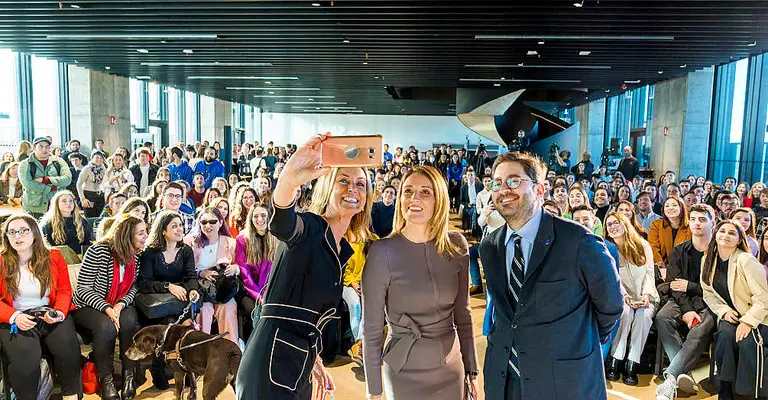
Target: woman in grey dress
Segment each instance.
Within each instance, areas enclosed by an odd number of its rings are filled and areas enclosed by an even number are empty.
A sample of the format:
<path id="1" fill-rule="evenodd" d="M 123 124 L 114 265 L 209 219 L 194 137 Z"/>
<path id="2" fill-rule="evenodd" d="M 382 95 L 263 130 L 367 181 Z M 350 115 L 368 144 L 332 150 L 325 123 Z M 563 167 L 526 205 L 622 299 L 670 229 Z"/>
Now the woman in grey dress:
<path id="1" fill-rule="evenodd" d="M 431 167 L 417 167 L 407 173 L 403 179 L 397 201 L 392 234 L 388 238 L 377 241 L 370 248 L 362 278 L 363 308 L 363 356 L 365 368 L 368 398 L 379 399 L 384 391 L 388 400 L 416 399 L 463 400 L 469 391 L 477 399 L 477 376 L 478 368 L 468 292 L 469 284 L 468 271 L 469 263 L 467 242 L 459 232 L 448 232 L 449 197 L 445 181 L 440 172 Z M 385 344 L 383 338 L 383 328 L 385 320 L 389 328 Z"/>

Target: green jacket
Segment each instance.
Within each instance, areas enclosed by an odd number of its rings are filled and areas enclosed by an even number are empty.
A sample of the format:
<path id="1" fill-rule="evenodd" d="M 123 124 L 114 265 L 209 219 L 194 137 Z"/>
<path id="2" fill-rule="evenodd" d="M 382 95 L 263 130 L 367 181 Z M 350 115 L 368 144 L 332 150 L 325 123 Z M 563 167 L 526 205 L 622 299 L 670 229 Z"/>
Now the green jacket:
<path id="1" fill-rule="evenodd" d="M 23 208 L 26 212 L 40 214 L 44 213 L 48 210 L 49 202 L 58 190 L 66 190 L 72 179 L 71 171 L 65 161 L 57 156 L 51 155 L 48 160 L 47 168 L 44 168 L 38 159 L 33 155 L 21 162 L 19 168 L 19 178 L 24 189 L 22 200 Z M 50 184 L 39 183 L 34 179 L 48 177 Z M 32 172 L 30 166 L 31 162 L 35 164 L 35 176 L 32 176 Z M 58 173 L 53 163 L 59 163 Z M 52 189 L 56 186 L 56 192 Z"/>

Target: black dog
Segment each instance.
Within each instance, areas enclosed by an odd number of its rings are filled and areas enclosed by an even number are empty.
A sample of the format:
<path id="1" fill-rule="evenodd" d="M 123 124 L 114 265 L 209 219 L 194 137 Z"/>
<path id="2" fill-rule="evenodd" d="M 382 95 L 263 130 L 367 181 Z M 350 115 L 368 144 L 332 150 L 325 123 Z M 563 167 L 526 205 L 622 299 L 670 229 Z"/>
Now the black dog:
<path id="1" fill-rule="evenodd" d="M 176 400 L 181 400 L 185 376 L 191 374 L 204 376 L 203 400 L 213 400 L 222 392 L 228 383 L 235 389 L 235 381 L 242 354 L 240 348 L 230 340 L 223 338 L 207 341 L 215 337 L 181 325 L 153 325 L 142 329 L 134 335 L 133 344 L 125 353 L 129 359 L 137 361 L 153 355 L 158 351 L 161 357 L 165 353 L 174 353 L 176 349 L 200 343 L 191 348 L 180 350 L 177 359 L 172 356 L 167 359 L 174 371 Z M 190 400 L 197 399 L 197 384 L 195 379 L 191 379 L 191 385 Z M 181 339 L 181 344 L 176 346 Z"/>

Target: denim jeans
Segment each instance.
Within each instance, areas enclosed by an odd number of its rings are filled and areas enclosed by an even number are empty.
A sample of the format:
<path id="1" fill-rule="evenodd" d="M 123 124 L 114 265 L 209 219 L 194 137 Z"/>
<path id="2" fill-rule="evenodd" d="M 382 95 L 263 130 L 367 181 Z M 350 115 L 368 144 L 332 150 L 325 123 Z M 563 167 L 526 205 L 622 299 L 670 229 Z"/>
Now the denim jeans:
<path id="1" fill-rule="evenodd" d="M 360 297 L 352 287 L 344 285 L 342 295 L 343 300 L 347 305 L 350 316 L 350 326 L 354 340 L 356 341 L 362 338 L 361 324 L 362 312 Z"/>
<path id="2" fill-rule="evenodd" d="M 479 244 L 475 244 L 469 248 L 470 266 L 470 278 L 472 286 L 482 286 L 482 279 L 480 270 L 479 259 Z"/>

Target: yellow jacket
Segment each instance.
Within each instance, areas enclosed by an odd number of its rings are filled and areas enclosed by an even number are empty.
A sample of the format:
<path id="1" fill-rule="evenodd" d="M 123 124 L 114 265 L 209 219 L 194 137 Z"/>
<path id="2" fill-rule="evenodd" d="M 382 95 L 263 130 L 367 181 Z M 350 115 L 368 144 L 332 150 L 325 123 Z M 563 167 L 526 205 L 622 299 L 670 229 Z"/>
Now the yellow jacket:
<path id="1" fill-rule="evenodd" d="M 727 282 L 730 295 L 741 321 L 755 328 L 760 324 L 768 325 L 768 283 L 765 269 L 752 254 L 736 249 L 729 257 L 728 277 Z M 702 278 L 701 283 L 704 301 L 720 320 L 725 313 L 731 309 L 720 295 L 716 292 L 712 286 L 705 283 Z M 716 266 L 714 266 L 710 280 L 714 277 Z M 706 256 L 702 260 L 702 268 L 703 266 Z"/>
<path id="2" fill-rule="evenodd" d="M 350 245 L 354 251 L 353 255 L 351 256 L 346 265 L 346 268 L 343 277 L 343 283 L 345 286 L 349 286 L 353 283 L 357 283 L 359 284 L 362 278 L 363 268 L 365 264 L 366 260 L 367 247 L 365 242 L 359 243 L 350 243 Z M 378 236 L 374 235 L 374 240 L 378 240 Z M 371 241 L 367 244 L 370 245 Z"/>

